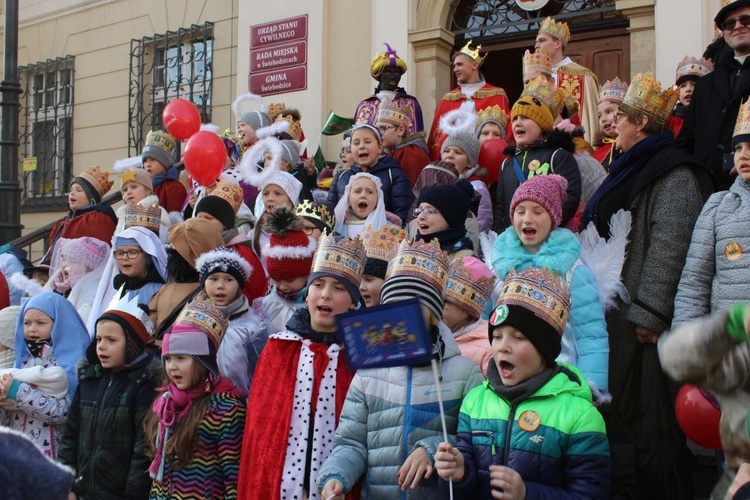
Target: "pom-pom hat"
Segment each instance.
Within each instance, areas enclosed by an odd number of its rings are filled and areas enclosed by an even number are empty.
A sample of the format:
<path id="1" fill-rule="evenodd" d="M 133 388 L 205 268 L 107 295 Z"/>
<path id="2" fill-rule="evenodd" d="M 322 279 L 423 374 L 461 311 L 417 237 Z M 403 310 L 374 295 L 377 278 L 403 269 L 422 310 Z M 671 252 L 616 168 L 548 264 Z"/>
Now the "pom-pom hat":
<path id="1" fill-rule="evenodd" d="M 220 341 L 229 323 L 219 308 L 213 303 L 208 301 L 194 300 L 185 306 L 175 322 L 170 332 L 164 336 L 162 344 L 162 356 L 180 354 L 189 355 L 209 371 L 212 376 L 219 377 L 219 373 L 216 356 Z"/>
<path id="2" fill-rule="evenodd" d="M 285 207 L 277 207 L 268 216 L 265 223 L 265 229 L 270 234 L 269 241 L 262 249 L 262 254 L 267 258 L 267 269 L 269 277 L 276 281 L 306 276 L 310 274 L 314 254 L 318 243 L 301 229 L 301 220 L 289 209 Z"/>
<path id="3" fill-rule="evenodd" d="M 561 350 L 561 339 L 564 328 L 567 323 L 570 309 L 570 292 L 560 276 L 544 268 L 529 267 L 519 272 L 511 271 L 504 284 L 496 306 L 488 321 L 488 334 L 490 343 L 492 343 L 494 329 L 499 326 L 507 325 L 515 328 L 530 340 L 542 357 L 549 363 L 554 363 Z"/>
<path id="4" fill-rule="evenodd" d="M 241 291 L 252 272 L 252 267 L 239 253 L 232 249 L 225 247 L 220 247 L 203 254 L 196 260 L 196 268 L 199 273 L 201 285 L 204 285 L 207 278 L 212 274 L 219 272 L 226 273 L 234 277 L 238 282 Z"/>
<path id="5" fill-rule="evenodd" d="M 546 209 L 552 220 L 553 225 L 552 230 L 560 226 L 562 219 L 562 206 L 567 197 L 567 189 L 568 183 L 566 178 L 556 174 L 550 174 L 548 175 L 537 175 L 522 183 L 517 189 L 511 201 L 510 209 L 510 213 L 513 214 L 516 206 L 521 202 L 526 200 L 530 200 L 540 204 Z"/>

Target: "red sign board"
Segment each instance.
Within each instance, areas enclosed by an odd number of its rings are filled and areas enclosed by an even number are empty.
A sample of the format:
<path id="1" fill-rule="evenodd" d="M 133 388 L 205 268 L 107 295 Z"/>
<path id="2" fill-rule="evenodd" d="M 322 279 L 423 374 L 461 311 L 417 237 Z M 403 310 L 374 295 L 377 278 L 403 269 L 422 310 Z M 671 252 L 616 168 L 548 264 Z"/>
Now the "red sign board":
<path id="1" fill-rule="evenodd" d="M 260 72 L 251 72 L 249 79 L 249 91 L 254 94 L 263 95 L 271 95 L 303 90 L 307 89 L 306 70 L 306 66 L 297 66 L 274 71 Z"/>
<path id="2" fill-rule="evenodd" d="M 251 42 L 250 46 L 254 49 L 270 45 L 297 40 L 306 40 L 308 32 L 308 15 L 303 15 L 262 24 L 254 25 L 250 26 L 251 36 Z"/>
<path id="3" fill-rule="evenodd" d="M 250 72 L 256 72 L 279 69 L 287 67 L 306 64 L 307 46 L 307 41 L 296 41 L 272 46 L 259 49 L 250 50 Z"/>

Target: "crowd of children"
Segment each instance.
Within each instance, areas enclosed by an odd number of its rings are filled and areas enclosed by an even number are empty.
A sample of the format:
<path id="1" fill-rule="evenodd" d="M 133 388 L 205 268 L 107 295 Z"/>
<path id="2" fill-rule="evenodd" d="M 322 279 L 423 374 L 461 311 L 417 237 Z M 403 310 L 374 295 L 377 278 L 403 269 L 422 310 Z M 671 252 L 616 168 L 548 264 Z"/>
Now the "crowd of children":
<path id="1" fill-rule="evenodd" d="M 76 498 L 265 498 L 332 499 L 355 498 L 690 498 L 690 452 L 674 415 L 673 380 L 691 382 L 715 393 L 722 410 L 723 474 L 713 493 L 717 499 L 737 490 L 750 472 L 748 310 L 744 265 L 750 234 L 744 225 L 750 182 L 750 103 L 741 105 L 731 140 L 736 179 L 728 190 L 715 193 L 709 169 L 675 146 L 675 136 L 692 124 L 691 99 L 714 67 L 709 60 L 691 57 L 679 62 L 674 89 L 665 89 L 649 74 L 608 81 L 584 104 L 560 87 L 549 49 L 558 57 L 567 25 L 547 20 L 535 51 L 524 54 L 524 91 L 512 106 L 478 102 L 499 93 L 485 82 L 464 82 L 465 72 L 480 67 L 485 58 L 468 43 L 454 57 L 462 103 L 436 118 L 428 151 L 419 103 L 397 85 L 407 66 L 391 47 L 376 56 L 370 72 L 379 83 L 374 95 L 362 101 L 341 145 L 340 163 L 319 173 L 307 153 L 299 111 L 278 104 L 274 113 L 259 96 L 245 95 L 235 100 L 236 132 L 220 134 L 228 156 L 223 173 L 207 187 L 180 178 L 175 138 L 165 131 L 150 131 L 140 156 L 118 167 L 123 204 L 115 211 L 102 199 L 115 183 L 100 165 L 87 166 L 69 185 L 68 213 L 53 226 L 41 266 L 32 266 L 18 251 L 0 250 L 0 426 L 18 431 L 63 467 L 60 479 Z M 353 370 L 345 335 L 336 318 L 342 314 L 375 312 L 411 298 L 420 303 L 432 361 Z M 734 10 L 750 11 L 750 3 L 723 7 L 716 25 Z M 492 165 L 482 153 L 499 144 L 503 154 Z"/>

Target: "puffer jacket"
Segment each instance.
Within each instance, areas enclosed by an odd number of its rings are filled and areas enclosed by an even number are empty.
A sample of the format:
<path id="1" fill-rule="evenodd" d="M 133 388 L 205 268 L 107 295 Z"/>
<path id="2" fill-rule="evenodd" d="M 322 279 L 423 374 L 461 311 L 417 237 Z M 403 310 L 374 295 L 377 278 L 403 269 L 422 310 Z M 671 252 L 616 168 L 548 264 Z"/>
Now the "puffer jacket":
<path id="1" fill-rule="evenodd" d="M 489 476 L 489 465 L 504 465 L 518 472 L 523 478 L 526 488 L 526 498 L 583 498 L 608 499 L 611 469 L 609 450 L 603 418 L 591 402 L 591 393 L 579 371 L 572 366 L 560 364 L 556 374 L 539 389 L 525 399 L 511 403 L 492 391 L 489 381 L 471 391 L 465 398 L 460 410 L 456 445 L 465 458 L 465 474 L 462 480 L 453 484 L 455 498 L 492 498 Z M 448 484 L 441 480 L 441 487 Z"/>
<path id="2" fill-rule="evenodd" d="M 675 299 L 675 310 L 672 324 L 673 328 L 691 319 L 701 317 L 713 312 L 730 308 L 734 304 L 750 300 L 750 289 L 747 285 L 750 280 L 750 238 L 750 184 L 739 176 L 729 190 L 713 194 L 705 204 L 694 228 L 690 245 Z"/>
<path id="3" fill-rule="evenodd" d="M 486 378 L 487 367 L 492 359 L 492 353 L 491 346 L 488 335 L 488 320 L 480 319 L 454 332 L 453 335 L 460 350 L 462 355 L 472 360 L 480 367 L 482 373 Z"/>
<path id="4" fill-rule="evenodd" d="M 411 184 L 407 175 L 402 169 L 397 160 L 390 156 L 386 155 L 380 157 L 377 163 L 366 171 L 382 180 L 382 189 L 386 211 L 393 213 L 403 221 L 407 220 L 412 202 L 412 191 Z M 350 168 L 343 171 L 333 180 L 326 202 L 330 210 L 334 209 L 340 198 L 344 195 L 345 189 L 352 176 L 363 171 L 357 163 Z"/>
<path id="5" fill-rule="evenodd" d="M 419 446 L 424 447 L 432 461 L 443 434 L 433 373 L 430 365 L 358 370 L 347 394 L 334 440 L 334 448 L 318 475 L 318 483 L 321 490 L 329 478 L 339 479 L 348 492 L 366 472 L 366 477 L 362 490 L 362 498 L 442 498 L 435 473 L 430 479 L 420 481 L 416 489 L 401 493 L 396 474 L 409 455 Z M 438 365 L 442 377 L 441 388 L 448 434 L 455 434 L 459 407 L 465 395 L 483 381 L 478 367 L 469 359 L 462 357 L 449 329 L 441 322 L 438 329 L 445 344 L 444 355 Z"/>
<path id="6" fill-rule="evenodd" d="M 160 359 L 152 354 L 145 354 L 134 362 L 132 366 L 116 372 L 103 369 L 100 364 L 84 362 L 79 368 L 79 383 L 65 423 L 63 438 L 58 453 L 58 460 L 76 471 L 74 491 L 81 499 L 147 499 L 151 483 L 147 470 L 151 461 L 145 455 L 146 443 L 143 427 L 143 421 L 156 396 L 156 388 L 162 380 L 162 371 Z"/>
<path id="7" fill-rule="evenodd" d="M 664 371 L 674 380 L 693 383 L 715 394 L 721 406 L 722 411 L 719 429 L 723 450 L 727 457 L 727 464 L 736 469 L 742 462 L 750 462 L 750 436 L 748 430 L 748 409 L 750 405 L 750 392 L 747 385 L 750 380 L 750 349 L 743 321 L 745 306 L 738 306 L 735 312 L 724 311 L 682 325 L 660 336 L 658 347 L 659 360 Z"/>
<path id="8" fill-rule="evenodd" d="M 604 313 L 599 300 L 599 288 L 592 270 L 581 261 L 581 246 L 576 236 L 567 229 L 559 228 L 551 232 L 547 240 L 536 254 L 532 254 L 525 250 L 512 226 L 498 236 L 494 244 L 491 264 L 493 272 L 501 282 L 505 280 L 508 273 L 513 269 L 517 272 L 529 267 L 545 268 L 562 276 L 570 288 L 571 306 L 568 322 L 563 332 L 561 353 L 556 360 L 574 365 L 582 372 L 597 398 L 608 397 L 609 347 L 609 340 Z"/>

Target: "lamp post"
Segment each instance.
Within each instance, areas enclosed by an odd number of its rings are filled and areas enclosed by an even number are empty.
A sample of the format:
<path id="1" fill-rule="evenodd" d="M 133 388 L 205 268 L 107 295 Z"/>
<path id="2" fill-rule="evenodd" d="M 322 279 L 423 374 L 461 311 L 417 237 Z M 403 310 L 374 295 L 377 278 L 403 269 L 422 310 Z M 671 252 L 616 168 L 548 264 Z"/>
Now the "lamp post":
<path id="1" fill-rule="evenodd" d="M 18 131 L 19 97 L 21 90 L 18 75 L 18 34 L 19 4 L 18 0 L 5 0 L 5 27 L 4 42 L 5 46 L 4 61 L 4 78 L 0 83 L 0 91 L 2 95 L 0 102 L 0 242 L 1 245 L 21 236 L 20 211 L 20 193 L 18 163 L 18 152 L 19 142 Z"/>

